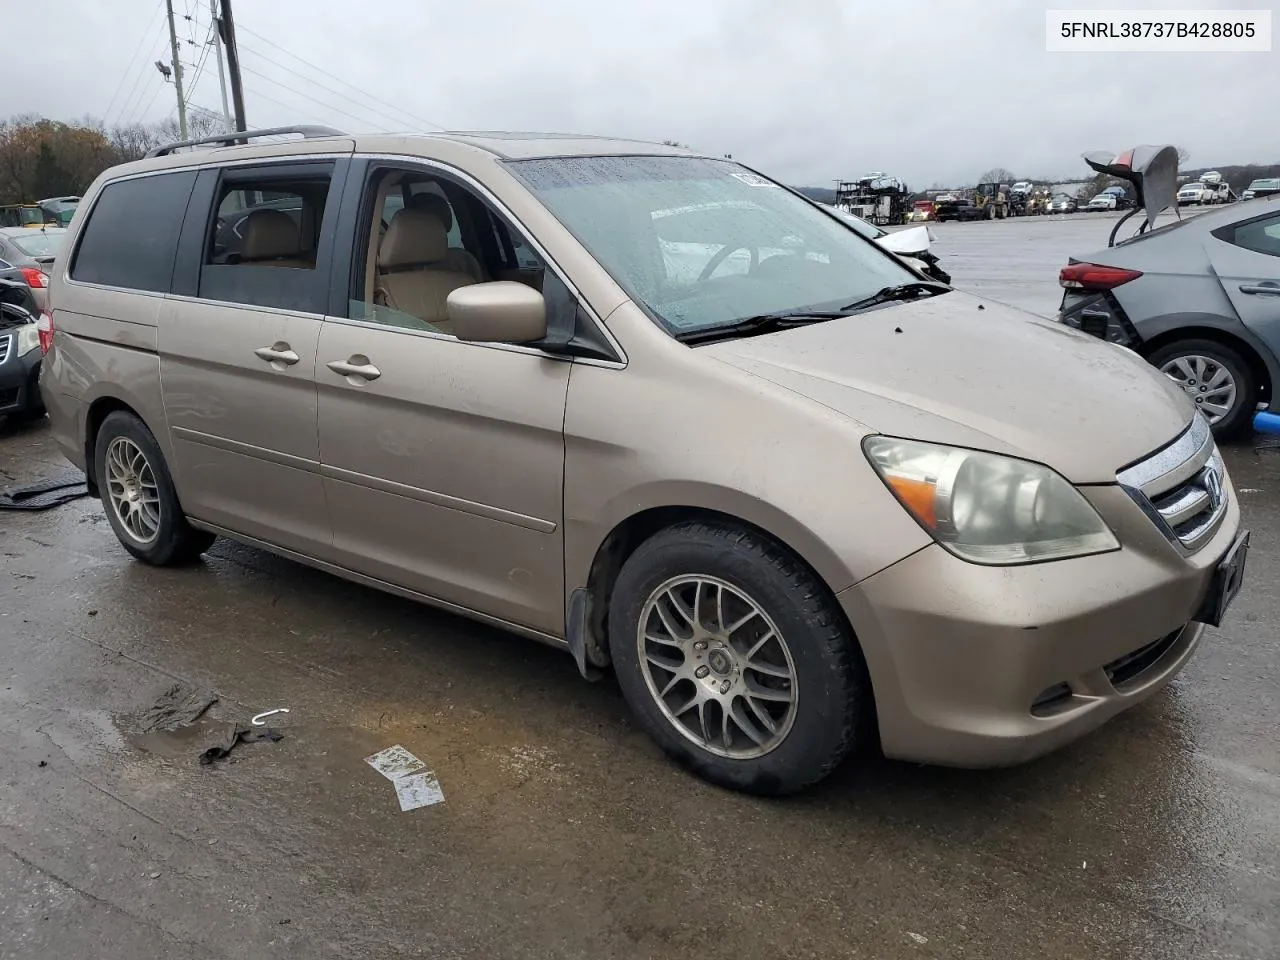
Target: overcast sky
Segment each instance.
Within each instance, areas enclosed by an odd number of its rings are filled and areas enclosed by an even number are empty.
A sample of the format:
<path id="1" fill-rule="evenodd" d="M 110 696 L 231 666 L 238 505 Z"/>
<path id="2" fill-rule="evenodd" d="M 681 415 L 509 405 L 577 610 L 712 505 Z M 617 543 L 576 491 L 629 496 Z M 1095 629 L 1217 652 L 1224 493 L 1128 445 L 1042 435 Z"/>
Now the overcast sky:
<path id="1" fill-rule="evenodd" d="M 1020 175 L 1085 176 L 1082 151 L 1174 142 L 1191 151 L 1190 166 L 1280 161 L 1274 93 L 1280 88 L 1280 54 L 1070 54 L 1045 52 L 1045 8 L 1155 8 L 1175 3 L 1101 3 L 1031 0 L 643 0 L 631 4 L 594 0 L 376 0 L 235 0 L 250 127 L 322 121 L 346 130 L 503 129 L 571 131 L 680 141 L 709 152 L 729 154 L 793 184 L 819 185 L 876 171 L 899 175 L 913 186 L 971 183 L 986 169 L 1000 164 Z M 40 16 L 61 26 L 28 68 L 5 71 L 3 109 L 71 120 L 91 113 L 107 120 L 160 120 L 175 113 L 175 96 L 152 63 L 170 57 L 162 3 L 152 0 L 53 0 Z M 209 23 L 208 0 L 174 0 L 192 103 L 220 107 L 214 57 L 196 74 Z M 1199 0 L 1194 8 L 1270 7 L 1270 2 Z"/>

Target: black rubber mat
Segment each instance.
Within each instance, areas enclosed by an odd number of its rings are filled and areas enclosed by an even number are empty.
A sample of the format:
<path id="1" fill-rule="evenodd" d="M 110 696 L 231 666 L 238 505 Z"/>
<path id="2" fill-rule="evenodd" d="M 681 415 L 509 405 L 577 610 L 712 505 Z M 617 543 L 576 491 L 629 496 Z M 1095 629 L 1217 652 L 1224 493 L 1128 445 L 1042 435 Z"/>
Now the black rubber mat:
<path id="1" fill-rule="evenodd" d="M 10 488 L 0 492 L 0 510 L 42 510 L 52 508 L 75 499 L 89 495 L 84 474 L 77 471 L 59 477 L 20 487 Z"/>

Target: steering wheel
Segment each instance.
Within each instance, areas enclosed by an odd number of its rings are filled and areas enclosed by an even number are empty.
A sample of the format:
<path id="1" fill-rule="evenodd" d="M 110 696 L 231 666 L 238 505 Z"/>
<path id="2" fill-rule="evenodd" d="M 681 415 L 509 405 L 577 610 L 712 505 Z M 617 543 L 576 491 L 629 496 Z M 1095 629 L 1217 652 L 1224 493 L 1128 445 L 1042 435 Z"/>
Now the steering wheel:
<path id="1" fill-rule="evenodd" d="M 758 249 L 744 245 L 731 246 L 726 244 L 713 256 L 701 272 L 698 278 L 699 283 L 709 279 L 723 262 L 733 253 L 739 250 L 749 250 L 750 258 L 749 272 L 754 272 L 759 264 L 759 256 Z"/>

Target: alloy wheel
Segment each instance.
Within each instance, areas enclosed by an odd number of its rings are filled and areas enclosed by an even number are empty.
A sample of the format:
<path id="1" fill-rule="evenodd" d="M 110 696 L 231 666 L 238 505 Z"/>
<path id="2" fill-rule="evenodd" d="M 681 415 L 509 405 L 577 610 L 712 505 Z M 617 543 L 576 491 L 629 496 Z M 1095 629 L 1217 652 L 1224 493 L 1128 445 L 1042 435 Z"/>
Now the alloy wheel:
<path id="1" fill-rule="evenodd" d="M 106 472 L 105 483 L 111 507 L 123 530 L 139 545 L 149 544 L 158 536 L 160 522 L 160 507 L 159 492 L 151 465 L 138 445 L 129 438 L 121 436 L 111 440 L 107 450 L 105 460 Z"/>
<path id="2" fill-rule="evenodd" d="M 796 669 L 786 640 L 761 605 L 736 586 L 710 576 L 686 575 L 663 582 L 651 593 L 642 610 L 637 631 L 638 651 L 646 686 L 666 719 L 685 737 L 714 755 L 734 759 L 751 759 L 765 755 L 783 743 L 795 720 L 798 697 Z"/>
<path id="3" fill-rule="evenodd" d="M 1177 356 L 1166 362 L 1160 369 L 1183 389 L 1212 425 L 1229 414 L 1236 402 L 1237 386 L 1230 370 L 1214 358 L 1198 355 Z"/>

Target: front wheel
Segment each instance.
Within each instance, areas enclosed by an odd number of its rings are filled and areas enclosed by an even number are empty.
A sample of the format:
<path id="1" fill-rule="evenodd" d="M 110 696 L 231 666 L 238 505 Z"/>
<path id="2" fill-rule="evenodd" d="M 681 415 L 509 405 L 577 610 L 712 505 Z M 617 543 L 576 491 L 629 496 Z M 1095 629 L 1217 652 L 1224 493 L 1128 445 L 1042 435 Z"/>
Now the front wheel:
<path id="1" fill-rule="evenodd" d="M 643 543 L 626 561 L 616 582 L 609 613 L 610 650 L 622 691 L 643 728 L 671 757 L 713 783 L 756 794 L 777 795 L 798 791 L 824 778 L 839 764 L 862 734 L 861 718 L 870 705 L 870 688 L 861 654 L 831 594 L 804 565 L 782 547 L 760 535 L 720 524 L 686 523 L 666 529 Z"/>
<path id="2" fill-rule="evenodd" d="M 1148 357 L 1149 362 L 1179 385 L 1208 420 L 1216 436 L 1223 438 L 1238 434 L 1250 426 L 1257 399 L 1257 384 L 1251 366 L 1237 350 L 1215 341 L 1199 339 L 1188 339 L 1161 346 Z"/>
<path id="3" fill-rule="evenodd" d="M 151 432 L 139 418 L 125 411 L 116 411 L 107 416 L 100 427 L 95 444 L 95 475 L 108 520 L 121 543 L 135 558 L 156 566 L 174 566 L 193 561 L 214 542 L 214 535 L 191 527 L 187 522 L 161 451 Z"/>

